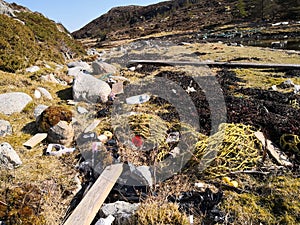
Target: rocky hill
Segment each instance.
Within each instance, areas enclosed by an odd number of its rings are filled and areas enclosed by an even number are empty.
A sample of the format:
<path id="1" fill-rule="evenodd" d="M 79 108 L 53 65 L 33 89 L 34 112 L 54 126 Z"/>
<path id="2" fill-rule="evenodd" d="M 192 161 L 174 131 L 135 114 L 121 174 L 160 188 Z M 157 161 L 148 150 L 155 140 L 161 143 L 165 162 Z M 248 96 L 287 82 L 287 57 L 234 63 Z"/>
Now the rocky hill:
<path id="1" fill-rule="evenodd" d="M 197 31 L 221 25 L 243 21 L 252 22 L 270 21 L 291 20 L 296 20 L 300 19 L 300 1 L 264 0 L 180 0 L 171 0 L 143 7 L 141 6 L 135 6 L 117 7 L 112 9 L 105 14 L 94 20 L 79 30 L 74 32 L 73 36 L 80 39 L 85 38 L 97 38 L 99 41 L 104 40 L 115 40 L 127 38 L 134 38 L 159 32 L 182 31 Z"/>
<path id="2" fill-rule="evenodd" d="M 70 33 L 60 24 L 58 24 L 39 13 L 33 12 L 26 8 L 15 4 L 9 4 L 1 0 L 0 3 L 0 69 L 6 71 L 13 72 L 19 69 L 25 68 L 32 65 L 37 61 L 52 61 L 58 63 L 62 63 L 66 59 L 81 55 L 85 52 L 84 51 L 81 45 L 71 37 Z"/>

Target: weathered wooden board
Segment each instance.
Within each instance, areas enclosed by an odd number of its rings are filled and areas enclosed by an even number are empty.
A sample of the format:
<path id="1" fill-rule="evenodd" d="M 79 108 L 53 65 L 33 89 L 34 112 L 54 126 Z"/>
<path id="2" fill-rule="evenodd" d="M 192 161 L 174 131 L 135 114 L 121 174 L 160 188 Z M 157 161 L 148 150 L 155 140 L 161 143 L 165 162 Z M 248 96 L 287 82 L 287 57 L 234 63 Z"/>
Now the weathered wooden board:
<path id="1" fill-rule="evenodd" d="M 281 69 L 300 69 L 300 64 L 285 64 L 265 63 L 248 63 L 238 62 L 240 63 L 232 62 L 209 62 L 211 61 L 202 62 L 194 61 L 196 62 L 190 61 L 178 61 L 158 60 L 132 60 L 128 63 L 129 65 L 136 64 L 150 64 L 171 65 L 178 65 L 182 66 L 186 65 L 201 66 L 205 66 L 226 67 L 231 67 L 252 68 L 262 68 L 268 69 L 272 68 Z"/>
<path id="2" fill-rule="evenodd" d="M 102 173 L 98 178 L 91 188 L 78 205 L 73 212 L 66 221 L 63 225 L 90 225 L 99 210 L 119 177 L 123 170 L 123 164 L 113 164 L 115 165 L 108 166 Z"/>
<path id="3" fill-rule="evenodd" d="M 32 148 L 41 142 L 45 139 L 47 138 L 47 133 L 38 133 L 36 134 L 23 144 L 23 146 L 24 146 L 28 148 Z"/>

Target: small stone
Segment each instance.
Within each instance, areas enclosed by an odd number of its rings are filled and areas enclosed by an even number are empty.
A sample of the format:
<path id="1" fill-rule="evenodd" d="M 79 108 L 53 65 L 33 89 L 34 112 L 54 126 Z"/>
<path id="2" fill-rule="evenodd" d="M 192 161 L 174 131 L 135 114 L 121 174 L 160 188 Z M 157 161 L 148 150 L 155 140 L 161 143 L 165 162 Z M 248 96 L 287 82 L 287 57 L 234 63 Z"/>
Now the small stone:
<path id="1" fill-rule="evenodd" d="M 52 100 L 53 99 L 51 94 L 44 88 L 40 87 L 38 87 L 37 90 L 47 99 Z"/>
<path id="2" fill-rule="evenodd" d="M 17 167 L 21 165 L 22 163 L 21 159 L 10 144 L 6 142 L 0 144 L 0 166 L 1 168 L 12 169 Z"/>
<path id="3" fill-rule="evenodd" d="M 41 92 L 37 90 L 34 91 L 34 96 L 36 99 L 40 99 L 41 97 Z"/>
<path id="4" fill-rule="evenodd" d="M 106 216 L 112 215 L 118 219 L 127 219 L 134 214 L 137 209 L 138 211 L 138 209 L 140 205 L 139 203 L 134 203 L 132 204 L 127 202 L 121 201 L 116 201 L 118 202 L 103 204 L 103 206 L 101 208 L 101 212 Z"/>
<path id="5" fill-rule="evenodd" d="M 32 98 L 28 95 L 26 93 L 18 92 L 14 92 L 10 93 L 0 94 L 0 113 L 6 114 L 7 115 L 11 115 L 11 114 L 16 112 L 20 112 L 25 108 L 28 103 L 32 101 Z"/>
<path id="6" fill-rule="evenodd" d="M 36 66 L 31 66 L 33 67 L 26 68 L 26 70 L 24 71 L 32 73 L 36 72 L 40 70 L 40 67 Z"/>
<path id="7" fill-rule="evenodd" d="M 4 137 L 4 136 L 12 134 L 12 127 L 9 122 L 4 120 L 0 120 L 0 136 Z"/>

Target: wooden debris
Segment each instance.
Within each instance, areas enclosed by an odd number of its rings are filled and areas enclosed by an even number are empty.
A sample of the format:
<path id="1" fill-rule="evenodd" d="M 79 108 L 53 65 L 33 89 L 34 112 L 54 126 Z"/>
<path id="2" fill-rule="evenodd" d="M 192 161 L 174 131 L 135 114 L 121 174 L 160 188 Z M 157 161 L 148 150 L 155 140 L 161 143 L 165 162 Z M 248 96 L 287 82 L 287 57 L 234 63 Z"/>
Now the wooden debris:
<path id="1" fill-rule="evenodd" d="M 177 61 L 157 60 L 131 60 L 130 62 L 129 60 L 129 65 L 136 64 L 159 64 L 163 66 L 164 65 L 168 66 L 169 65 L 183 66 L 187 65 L 200 66 L 228 67 L 253 68 L 262 68 L 269 69 L 267 68 L 286 69 L 300 69 L 300 64 L 284 64 L 264 63 L 246 63 L 238 62 L 240 63 L 230 62 L 216 62 L 206 61 L 202 62 L 192 61 Z"/>
<path id="2" fill-rule="evenodd" d="M 90 225 L 108 195 L 121 174 L 123 170 L 123 164 L 113 164 L 115 165 L 108 166 L 102 173 L 82 200 L 69 217 L 63 225 L 72 225 L 76 224 L 85 225 Z"/>
<path id="3" fill-rule="evenodd" d="M 292 166 L 292 163 L 288 161 L 287 156 L 282 152 L 281 152 L 279 148 L 274 145 L 271 141 L 265 138 L 263 133 L 261 132 L 255 132 L 255 136 L 261 141 L 263 145 L 267 150 L 270 155 L 276 160 L 276 162 L 283 166 L 289 167 Z"/>
<path id="4" fill-rule="evenodd" d="M 31 149 L 32 148 L 41 142 L 45 139 L 47 138 L 47 133 L 38 133 L 36 134 L 23 144 L 23 146 L 24 146 Z"/>
<path id="5" fill-rule="evenodd" d="M 100 121 L 101 120 L 94 120 L 89 126 L 85 128 L 84 132 L 86 133 L 92 131 L 99 125 Z"/>

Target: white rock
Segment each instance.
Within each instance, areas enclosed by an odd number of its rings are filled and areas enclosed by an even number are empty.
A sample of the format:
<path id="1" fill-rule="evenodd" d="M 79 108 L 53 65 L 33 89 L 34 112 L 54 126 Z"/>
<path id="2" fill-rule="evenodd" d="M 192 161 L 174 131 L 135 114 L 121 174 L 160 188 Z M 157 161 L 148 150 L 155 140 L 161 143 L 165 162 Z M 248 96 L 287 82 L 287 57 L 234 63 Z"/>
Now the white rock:
<path id="1" fill-rule="evenodd" d="M 49 93 L 50 92 L 45 89 L 46 88 L 39 87 L 36 89 L 46 98 L 50 100 L 52 100 L 53 99 L 51 94 Z"/>
<path id="2" fill-rule="evenodd" d="M 0 120 L 0 136 L 4 137 L 4 136 L 12 134 L 12 127 L 10 123 L 8 121 L 4 120 Z"/>
<path id="3" fill-rule="evenodd" d="M 132 215 L 133 215 L 135 211 L 139 208 L 140 204 L 138 203 L 134 203 L 132 204 L 127 202 L 121 201 L 116 201 L 118 202 L 103 204 L 103 207 L 102 205 L 101 210 L 105 216 L 114 215 L 112 216 L 119 217 L 123 217 L 127 218 Z"/>
<path id="4" fill-rule="evenodd" d="M 32 73 L 36 72 L 40 70 L 40 67 L 36 66 L 31 66 L 33 67 L 26 68 L 26 70 L 24 71 Z"/>
<path id="5" fill-rule="evenodd" d="M 28 103 L 32 101 L 32 98 L 28 95 L 24 93 L 20 92 L 14 92 L 10 93 L 0 94 L 0 113 L 6 114 L 7 115 L 11 115 L 11 114 L 16 112 L 20 112 L 25 108 Z"/>
<path id="6" fill-rule="evenodd" d="M 93 103 L 99 102 L 103 102 L 104 103 L 108 101 L 108 97 L 111 93 L 111 89 L 109 85 L 105 82 L 94 77 L 90 75 L 84 75 L 80 74 L 75 77 L 73 84 L 73 99 L 76 101 L 83 101 Z"/>
<path id="7" fill-rule="evenodd" d="M 36 118 L 41 115 L 42 112 L 47 108 L 49 107 L 45 105 L 38 105 L 34 110 L 34 117 Z"/>
<path id="8" fill-rule="evenodd" d="M 39 90 L 35 90 L 34 92 L 34 96 L 36 99 L 40 99 L 42 94 L 41 93 Z"/>
<path id="9" fill-rule="evenodd" d="M 115 217 L 111 215 L 110 215 L 106 218 L 101 218 L 97 221 L 95 225 L 111 225 L 115 219 Z"/>
<path id="10" fill-rule="evenodd" d="M 0 144 L 0 167 L 3 168 L 12 169 L 17 167 L 21 165 L 22 163 L 21 159 L 10 144 L 6 142 Z"/>

